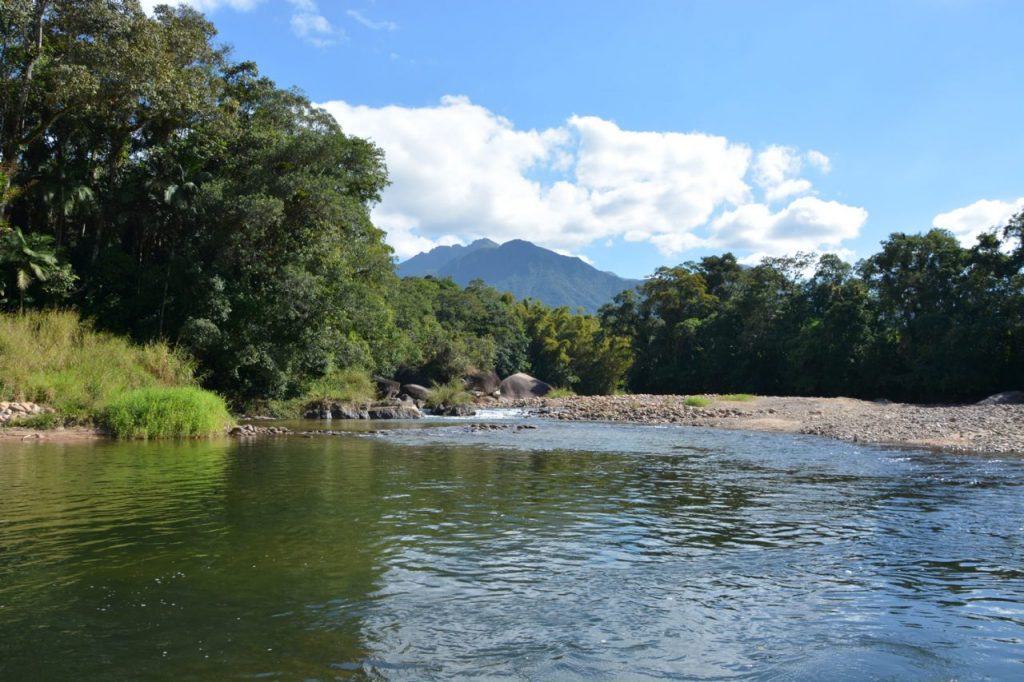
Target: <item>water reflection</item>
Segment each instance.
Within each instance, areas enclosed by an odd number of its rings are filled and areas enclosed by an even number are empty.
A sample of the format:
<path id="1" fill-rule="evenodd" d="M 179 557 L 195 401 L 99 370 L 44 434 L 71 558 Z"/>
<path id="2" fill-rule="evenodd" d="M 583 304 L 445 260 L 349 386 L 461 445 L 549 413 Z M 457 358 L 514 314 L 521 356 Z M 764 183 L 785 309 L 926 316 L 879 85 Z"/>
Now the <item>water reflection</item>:
<path id="1" fill-rule="evenodd" d="M 1016 677 L 1023 672 L 1019 647 L 1024 635 L 1022 462 L 860 448 L 816 439 L 669 428 L 547 424 L 534 431 L 485 433 L 435 427 L 385 435 L 188 444 L 7 447 L 0 454 L 0 679 L 278 679 L 507 677 L 615 679 L 645 677 L 816 679 L 827 669 L 831 679 Z"/>

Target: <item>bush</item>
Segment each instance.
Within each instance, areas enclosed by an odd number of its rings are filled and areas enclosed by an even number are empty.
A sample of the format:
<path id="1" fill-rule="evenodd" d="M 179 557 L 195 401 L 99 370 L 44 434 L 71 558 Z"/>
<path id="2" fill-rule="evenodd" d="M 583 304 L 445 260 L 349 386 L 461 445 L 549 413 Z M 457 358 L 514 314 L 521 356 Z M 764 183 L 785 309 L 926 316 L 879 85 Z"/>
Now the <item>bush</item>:
<path id="1" fill-rule="evenodd" d="M 708 398 L 703 396 L 688 396 L 685 401 L 685 405 L 692 407 L 706 407 L 710 405 L 712 401 Z"/>
<path id="2" fill-rule="evenodd" d="M 432 384 L 430 395 L 423 401 L 429 409 L 434 409 L 448 407 L 453 407 L 468 404 L 472 402 L 473 398 L 472 394 L 465 390 L 462 380 L 457 377 L 444 384 Z"/>
<path id="3" fill-rule="evenodd" d="M 216 435 L 233 422 L 222 398 L 210 392 L 192 387 L 167 388 L 155 387 L 131 391 L 114 400 L 102 414 L 102 425 L 116 438 L 178 438 Z"/>
<path id="4" fill-rule="evenodd" d="M 543 397 L 559 399 L 560 398 L 567 398 L 576 397 L 577 394 L 571 389 L 567 388 L 553 388 Z"/>
<path id="5" fill-rule="evenodd" d="M 755 400 L 755 396 L 751 394 L 741 393 L 737 393 L 735 394 L 728 394 L 720 395 L 719 399 L 723 401 L 738 402 L 747 402 Z"/>
<path id="6" fill-rule="evenodd" d="M 376 387 L 370 376 L 366 371 L 359 369 L 346 369 L 334 371 L 311 383 L 305 394 L 303 403 L 327 400 L 355 404 L 366 404 L 372 402 L 376 396 Z"/>
<path id="7" fill-rule="evenodd" d="M 89 323 L 82 321 L 75 313 L 63 311 L 29 312 L 23 315 L 0 315 L 0 400 L 30 401 L 51 406 L 70 423 L 91 423 L 107 403 L 129 390 L 153 386 L 180 386 L 193 384 L 193 365 L 186 357 L 161 343 L 139 346 L 119 337 L 94 331 Z"/>

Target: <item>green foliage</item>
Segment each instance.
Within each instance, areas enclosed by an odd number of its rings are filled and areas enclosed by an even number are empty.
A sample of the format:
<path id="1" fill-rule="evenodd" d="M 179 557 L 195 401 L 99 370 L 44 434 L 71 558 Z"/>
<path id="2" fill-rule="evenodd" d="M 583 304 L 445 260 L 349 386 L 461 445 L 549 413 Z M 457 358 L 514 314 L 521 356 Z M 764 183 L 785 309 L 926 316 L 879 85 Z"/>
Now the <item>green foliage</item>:
<path id="1" fill-rule="evenodd" d="M 37 402 L 54 407 L 62 417 L 74 423 L 89 423 L 109 401 L 131 389 L 153 386 L 182 386 L 192 383 L 192 363 L 180 354 L 159 343 L 140 346 L 109 334 L 97 332 L 71 312 L 27 312 L 23 315 L 0 314 L 0 399 Z"/>
<path id="2" fill-rule="evenodd" d="M 719 400 L 731 402 L 749 402 L 755 399 L 754 395 L 743 393 L 734 393 L 732 394 L 725 394 L 717 396 Z"/>
<path id="3" fill-rule="evenodd" d="M 354 368 L 332 371 L 327 375 L 311 382 L 305 393 L 304 402 L 330 400 L 354 404 L 366 404 L 372 402 L 376 396 L 376 388 L 370 376 L 366 371 Z"/>
<path id="4" fill-rule="evenodd" d="M 554 388 L 546 394 L 546 398 L 558 399 L 575 397 L 577 394 L 572 390 L 568 388 Z"/>
<path id="5" fill-rule="evenodd" d="M 703 408 L 711 405 L 713 401 L 709 398 L 702 396 L 692 395 L 694 396 L 688 396 L 685 400 L 685 404 L 686 406 Z"/>
<path id="6" fill-rule="evenodd" d="M 233 421 L 222 398 L 208 391 L 192 387 L 151 387 L 128 392 L 113 400 L 104 411 L 101 418 L 102 425 L 112 436 L 123 439 L 174 438 L 200 437 L 221 434 Z"/>
<path id="7" fill-rule="evenodd" d="M 432 385 L 429 396 L 424 400 L 425 405 L 432 409 L 451 407 L 470 404 L 473 400 L 473 396 L 465 388 L 461 380 L 457 378 L 455 378 L 445 383 Z"/>

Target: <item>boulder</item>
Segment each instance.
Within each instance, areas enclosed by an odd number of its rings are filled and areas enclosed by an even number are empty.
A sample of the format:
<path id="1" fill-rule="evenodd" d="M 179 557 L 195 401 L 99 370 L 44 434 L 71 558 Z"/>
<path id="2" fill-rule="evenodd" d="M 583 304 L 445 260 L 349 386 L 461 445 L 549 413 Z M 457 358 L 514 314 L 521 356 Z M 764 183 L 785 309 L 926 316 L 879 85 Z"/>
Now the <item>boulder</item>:
<path id="1" fill-rule="evenodd" d="M 350 404 L 338 403 L 332 403 L 330 407 L 331 416 L 336 419 L 367 419 L 366 410 Z"/>
<path id="2" fill-rule="evenodd" d="M 439 416 L 458 417 L 474 416 L 476 413 L 475 409 L 470 405 L 455 405 L 451 406 L 442 406 L 432 410 L 432 414 Z"/>
<path id="3" fill-rule="evenodd" d="M 545 395 L 553 389 L 549 384 L 524 373 L 516 373 L 504 379 L 501 383 L 499 388 L 502 399 L 522 399 L 536 397 L 540 397 Z"/>
<path id="4" fill-rule="evenodd" d="M 494 371 L 488 372 L 479 371 L 467 373 L 462 378 L 468 391 L 473 391 L 488 395 L 493 393 L 499 389 L 501 382 L 500 377 Z"/>
<path id="5" fill-rule="evenodd" d="M 1024 404 L 1024 391 L 1007 391 L 995 394 L 977 403 L 979 405 L 992 405 L 1015 404 Z"/>
<path id="6" fill-rule="evenodd" d="M 401 388 L 401 384 L 397 381 L 388 379 L 378 376 L 374 376 L 373 380 L 375 383 L 379 397 L 385 399 L 397 397 Z"/>
<path id="7" fill-rule="evenodd" d="M 413 384 L 405 384 L 401 386 L 401 392 L 411 397 L 416 400 L 425 400 L 431 395 L 431 390 L 421 385 L 412 383 Z"/>
<path id="8" fill-rule="evenodd" d="M 372 405 L 367 411 L 369 419 L 415 419 L 422 418 L 423 414 L 419 409 L 411 405 Z"/>

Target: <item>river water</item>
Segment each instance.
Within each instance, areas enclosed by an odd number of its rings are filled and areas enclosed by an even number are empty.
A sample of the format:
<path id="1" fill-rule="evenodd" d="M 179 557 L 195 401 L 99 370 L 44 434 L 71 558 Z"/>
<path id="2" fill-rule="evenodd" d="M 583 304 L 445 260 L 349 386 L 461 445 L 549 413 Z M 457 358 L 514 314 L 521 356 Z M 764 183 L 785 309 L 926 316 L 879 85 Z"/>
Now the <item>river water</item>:
<path id="1" fill-rule="evenodd" d="M 873 679 L 1024 679 L 1024 460 L 862 447 L 810 437 L 694 429 L 532 421 L 533 429 L 474 432 L 466 421 L 424 423 L 374 434 L 155 444 L 0 445 L 0 679 L 7 680 L 658 679 L 862 680 Z"/>

